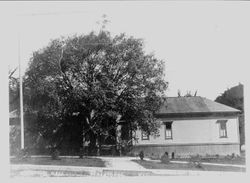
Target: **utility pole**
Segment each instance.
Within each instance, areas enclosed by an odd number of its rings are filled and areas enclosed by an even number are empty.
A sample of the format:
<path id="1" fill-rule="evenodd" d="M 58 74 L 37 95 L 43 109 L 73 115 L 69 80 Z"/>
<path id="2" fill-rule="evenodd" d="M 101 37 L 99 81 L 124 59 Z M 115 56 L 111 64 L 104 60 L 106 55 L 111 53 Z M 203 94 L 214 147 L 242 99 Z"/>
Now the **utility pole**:
<path id="1" fill-rule="evenodd" d="M 24 147 L 24 125 L 23 110 L 23 88 L 22 81 L 21 66 L 20 48 L 20 36 L 19 34 L 18 41 L 18 53 L 19 69 L 19 74 L 20 90 L 20 113 L 21 129 L 21 148 L 23 151 Z"/>

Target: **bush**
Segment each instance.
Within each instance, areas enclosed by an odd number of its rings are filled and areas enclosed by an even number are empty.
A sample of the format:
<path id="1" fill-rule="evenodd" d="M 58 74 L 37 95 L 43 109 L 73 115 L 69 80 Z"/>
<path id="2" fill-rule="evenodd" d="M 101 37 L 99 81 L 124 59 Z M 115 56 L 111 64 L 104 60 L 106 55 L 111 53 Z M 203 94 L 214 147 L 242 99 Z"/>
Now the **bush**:
<path id="1" fill-rule="evenodd" d="M 117 151 L 115 147 L 112 147 L 111 151 L 112 155 L 113 156 L 117 155 Z"/>
<path id="2" fill-rule="evenodd" d="M 202 163 L 200 162 L 194 162 L 194 167 L 196 168 L 203 169 Z"/>
<path id="3" fill-rule="evenodd" d="M 59 156 L 60 154 L 60 152 L 56 149 L 54 150 L 53 151 L 51 156 L 52 160 L 60 160 Z"/>
<path id="4" fill-rule="evenodd" d="M 235 159 L 236 155 L 235 157 L 235 153 L 232 153 L 231 158 L 234 159 Z"/>
<path id="5" fill-rule="evenodd" d="M 197 154 L 196 156 L 191 156 L 190 158 L 190 162 L 191 166 L 196 167 L 194 168 L 204 169 L 201 162 L 202 157 L 201 156 Z"/>
<path id="6" fill-rule="evenodd" d="M 201 156 L 197 154 L 198 155 L 192 156 L 190 156 L 190 161 L 193 162 L 200 162 L 202 158 Z"/>
<path id="7" fill-rule="evenodd" d="M 230 155 L 226 155 L 224 158 L 227 160 L 231 160 L 231 156 Z"/>
<path id="8" fill-rule="evenodd" d="M 84 148 L 81 147 L 79 153 L 79 158 L 82 159 L 84 155 Z"/>
<path id="9" fill-rule="evenodd" d="M 142 151 L 140 151 L 139 156 L 142 161 L 144 157 L 144 152 Z"/>
<path id="10" fill-rule="evenodd" d="M 23 159 L 27 158 L 29 153 L 28 154 L 28 149 L 26 148 L 22 149 L 18 149 L 20 150 L 17 152 L 17 158 L 19 159 Z"/>
<path id="11" fill-rule="evenodd" d="M 166 151 L 161 157 L 161 162 L 165 164 L 169 163 L 169 159 L 168 154 Z"/>
<path id="12" fill-rule="evenodd" d="M 171 159 L 175 159 L 175 154 L 176 153 L 172 152 L 171 157 Z"/>
<path id="13" fill-rule="evenodd" d="M 159 160 L 160 159 L 159 155 L 151 153 L 153 154 L 150 156 L 150 159 L 155 160 Z"/>

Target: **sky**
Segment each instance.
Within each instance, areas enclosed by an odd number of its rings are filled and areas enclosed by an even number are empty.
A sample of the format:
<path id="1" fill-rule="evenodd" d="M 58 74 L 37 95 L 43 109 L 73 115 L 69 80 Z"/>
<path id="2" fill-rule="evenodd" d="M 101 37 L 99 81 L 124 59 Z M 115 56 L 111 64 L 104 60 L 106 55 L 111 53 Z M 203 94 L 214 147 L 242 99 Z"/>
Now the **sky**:
<path id="1" fill-rule="evenodd" d="M 18 66 L 18 36 L 20 39 L 20 56 L 22 65 L 21 69 L 23 74 L 27 68 L 32 52 L 44 47 L 48 44 L 50 40 L 63 36 L 68 36 L 76 34 L 87 34 L 92 31 L 97 31 L 101 28 L 96 22 L 101 20 L 102 15 L 106 13 L 107 19 L 111 21 L 106 28 L 113 35 L 125 33 L 129 36 L 133 36 L 144 40 L 146 53 L 154 53 L 158 59 L 164 60 L 166 66 L 165 70 L 166 80 L 170 83 L 167 92 L 167 96 L 176 96 L 179 89 L 183 95 L 188 91 L 194 93 L 197 89 L 197 95 L 205 97 L 213 100 L 225 90 L 240 83 L 245 84 L 246 82 L 248 69 L 247 64 L 250 59 L 249 49 L 250 47 L 250 18 L 249 4 L 233 2 L 162 2 L 143 2 L 139 1 L 135 2 L 91 2 L 23 2 L 1 3 L 1 20 L 5 21 L 1 40 L 7 43 L 4 47 L 8 68 L 14 68 Z"/>

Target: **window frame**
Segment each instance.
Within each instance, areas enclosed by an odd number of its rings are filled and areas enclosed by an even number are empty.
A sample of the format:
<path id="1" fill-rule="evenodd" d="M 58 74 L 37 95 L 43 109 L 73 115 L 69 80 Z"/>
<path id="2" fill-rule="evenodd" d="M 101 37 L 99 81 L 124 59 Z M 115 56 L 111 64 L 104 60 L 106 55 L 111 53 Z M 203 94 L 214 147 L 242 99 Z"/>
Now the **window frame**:
<path id="1" fill-rule="evenodd" d="M 227 128 L 227 124 L 228 120 L 217 120 L 217 122 L 219 125 L 219 137 L 222 138 L 228 138 Z M 222 126 L 222 125 L 224 125 L 223 129 Z"/>
<path id="2" fill-rule="evenodd" d="M 173 132 L 172 127 L 173 121 L 167 121 L 165 122 L 164 123 L 164 130 L 165 140 L 172 140 L 173 138 Z M 171 136 L 167 136 L 166 131 L 167 133 L 167 125 L 170 125 L 171 129 L 170 127 L 170 131 L 168 128 L 168 132 L 169 130 L 171 134 Z"/>
<path id="3" fill-rule="evenodd" d="M 149 134 L 146 132 L 142 130 L 141 133 L 141 138 L 142 142 L 144 140 L 149 140 Z"/>

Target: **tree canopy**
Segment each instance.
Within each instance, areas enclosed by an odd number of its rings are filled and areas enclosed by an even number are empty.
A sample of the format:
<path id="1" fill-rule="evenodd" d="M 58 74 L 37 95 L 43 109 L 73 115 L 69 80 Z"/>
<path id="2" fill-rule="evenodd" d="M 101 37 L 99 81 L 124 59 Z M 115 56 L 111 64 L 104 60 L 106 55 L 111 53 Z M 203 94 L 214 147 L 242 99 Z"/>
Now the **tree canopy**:
<path id="1" fill-rule="evenodd" d="M 242 111 L 243 113 L 244 109 L 244 101 L 243 90 L 243 86 L 242 84 L 238 84 L 240 85 L 228 89 L 225 91 L 219 96 L 215 99 L 215 101 L 229 106 L 233 107 Z"/>
<path id="2" fill-rule="evenodd" d="M 167 87 L 167 83 L 164 79 L 164 64 L 162 60 L 156 59 L 154 55 L 145 53 L 143 40 L 130 37 L 123 34 L 112 37 L 110 33 L 106 31 L 101 31 L 97 33 L 92 32 L 87 35 L 77 35 L 66 38 L 61 38 L 52 40 L 47 47 L 34 52 L 29 64 L 25 77 L 25 90 L 26 94 L 25 103 L 30 110 L 37 112 L 37 122 L 33 124 L 35 132 L 38 132 L 54 146 L 75 145 L 73 148 L 79 148 L 82 143 L 82 139 L 89 140 L 92 146 L 101 146 L 102 142 L 107 138 L 116 139 L 114 131 L 121 119 L 130 125 L 131 130 L 135 130 L 139 128 L 150 133 L 156 133 L 158 125 L 154 117 L 154 113 L 158 110 L 164 98 L 164 93 Z"/>
<path id="3" fill-rule="evenodd" d="M 197 89 L 193 95 L 191 92 L 192 91 L 187 91 L 186 94 L 182 96 L 181 94 L 181 90 L 178 90 L 177 94 L 179 98 L 180 97 L 193 97 L 197 96 Z"/>

